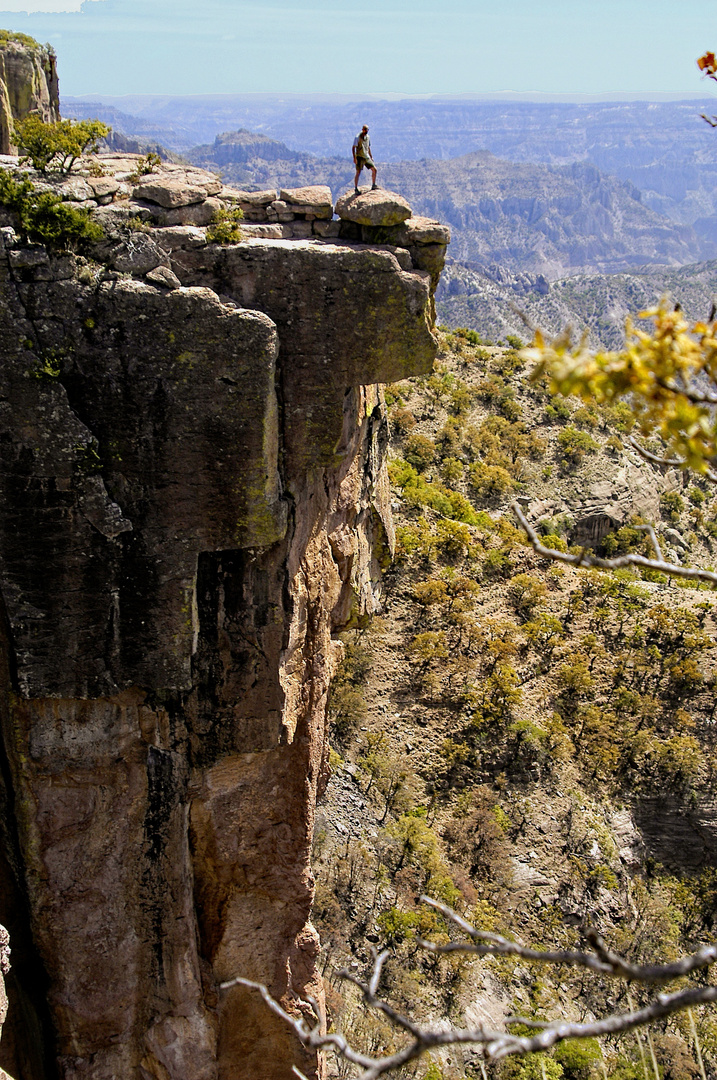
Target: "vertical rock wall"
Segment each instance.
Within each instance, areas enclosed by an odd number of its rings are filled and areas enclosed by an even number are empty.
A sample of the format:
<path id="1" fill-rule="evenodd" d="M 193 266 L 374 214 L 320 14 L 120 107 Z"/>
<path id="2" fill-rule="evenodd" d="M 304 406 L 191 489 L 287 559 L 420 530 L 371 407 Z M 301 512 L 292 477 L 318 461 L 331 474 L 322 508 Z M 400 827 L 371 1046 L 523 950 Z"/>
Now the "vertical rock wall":
<path id="1" fill-rule="evenodd" d="M 292 1064 L 317 1077 L 317 1064 L 253 994 L 218 987 L 235 973 L 261 980 L 292 1009 L 301 993 L 322 996 L 314 965 L 319 943 L 309 921 L 313 885 L 308 861 L 316 796 L 324 775 L 326 694 L 337 658 L 334 632 L 374 609 L 381 560 L 392 539 L 384 464 L 385 416 L 375 383 L 429 370 L 434 355 L 428 274 L 404 269 L 391 251 L 351 245 L 252 241 L 235 247 L 183 252 L 183 288 L 170 293 L 116 274 L 81 284 L 72 258 L 50 259 L 16 246 L 0 250 L 0 616 L 1 795 L 6 809 L 0 868 L 0 919 L 13 933 L 14 985 L 0 1063 L 20 1080 L 136 1077 L 145 1080 L 290 1080 Z"/>
<path id="2" fill-rule="evenodd" d="M 38 112 L 46 122 L 59 121 L 59 91 L 55 53 L 24 36 L 9 36 L 6 40 L 0 30 L 0 154 L 9 154 L 15 152 L 11 139 L 13 122 L 25 118 L 30 112 Z"/>

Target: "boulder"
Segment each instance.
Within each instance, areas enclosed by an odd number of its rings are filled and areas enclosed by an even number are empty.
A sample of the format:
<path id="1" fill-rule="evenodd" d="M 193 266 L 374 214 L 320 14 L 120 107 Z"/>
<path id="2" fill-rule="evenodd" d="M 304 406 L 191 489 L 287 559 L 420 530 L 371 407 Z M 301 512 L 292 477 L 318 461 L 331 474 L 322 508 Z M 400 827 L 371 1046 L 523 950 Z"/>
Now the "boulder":
<path id="1" fill-rule="evenodd" d="M 134 204 L 124 203 L 98 207 L 91 211 L 92 220 L 100 224 L 107 239 L 114 240 L 122 236 L 131 221 L 147 221 L 151 215 L 149 211 Z"/>
<path id="2" fill-rule="evenodd" d="M 292 210 L 284 200 L 276 199 L 266 209 L 267 218 L 283 222 L 294 221 L 294 214 Z"/>
<path id="3" fill-rule="evenodd" d="M 324 238 L 336 238 L 339 236 L 340 222 L 336 221 L 316 220 L 313 224 L 313 231 L 315 235 Z"/>
<path id="4" fill-rule="evenodd" d="M 248 224 L 242 223 L 241 227 L 242 235 L 247 238 L 274 239 L 280 239 L 285 238 L 284 226 L 277 224 L 268 223 L 262 224 Z"/>
<path id="5" fill-rule="evenodd" d="M 154 284 L 170 289 L 176 289 L 182 287 L 179 279 L 172 270 L 165 266 L 158 266 L 146 274 L 146 280 Z"/>
<path id="6" fill-rule="evenodd" d="M 297 239 L 308 239 L 313 235 L 311 222 L 303 220 L 296 220 L 285 226 L 290 237 Z"/>
<path id="7" fill-rule="evenodd" d="M 255 192 L 249 192 L 229 187 L 224 187 L 221 193 L 221 198 L 223 202 L 232 206 L 239 206 L 242 210 L 247 221 L 258 222 L 266 222 L 269 216 L 276 218 L 274 214 L 269 214 L 268 208 L 276 199 L 277 195 L 275 190 L 267 190 Z"/>
<path id="8" fill-rule="evenodd" d="M 670 542 L 675 547 L 683 550 L 687 550 L 689 546 L 680 533 L 675 529 L 669 527 L 664 529 L 663 534 L 666 540 Z"/>
<path id="9" fill-rule="evenodd" d="M 120 186 L 118 181 L 112 177 L 106 176 L 100 177 L 87 177 L 87 183 L 92 190 L 96 199 L 112 198 L 119 190 Z"/>
<path id="10" fill-rule="evenodd" d="M 348 192 L 339 198 L 335 210 L 337 216 L 343 220 L 369 226 L 391 226 L 400 224 L 412 216 L 411 207 L 403 197 L 395 193 L 378 189 L 374 191 L 367 191 L 357 195 Z"/>
<path id="11" fill-rule="evenodd" d="M 251 207 L 257 208 L 267 206 L 276 199 L 276 190 L 269 190 L 254 192 L 249 192 L 229 187 L 224 187 L 221 193 L 222 199 L 229 202 L 240 205 L 244 208 Z"/>
<path id="12" fill-rule="evenodd" d="M 317 185 L 291 189 L 281 189 L 279 198 L 286 203 L 294 214 L 308 215 L 318 219 L 330 219 L 333 215 L 333 204 L 331 192 L 328 186 Z"/>
<path id="13" fill-rule="evenodd" d="M 166 226 L 189 225 L 200 227 L 210 224 L 216 211 L 222 208 L 222 201 L 216 198 L 207 198 L 203 202 L 161 210 L 153 216 L 157 224 Z"/>
<path id="14" fill-rule="evenodd" d="M 56 188 L 56 192 L 64 200 L 82 203 L 88 200 L 94 200 L 95 196 L 95 192 L 86 180 L 80 177 L 74 177 L 64 182 L 61 186 Z"/>
<path id="15" fill-rule="evenodd" d="M 415 244 L 436 244 L 449 245 L 451 237 L 450 230 L 448 226 L 432 219 L 419 216 L 413 216 L 397 228 L 396 243 L 402 246 L 411 246 Z"/>
<path id="16" fill-rule="evenodd" d="M 156 230 L 155 237 L 162 248 L 168 251 L 201 247 L 205 246 L 207 242 L 205 232 L 199 227 L 186 225 L 188 226 L 170 226 Z"/>
<path id="17" fill-rule="evenodd" d="M 111 260 L 112 268 L 122 272 L 144 275 L 167 260 L 166 254 L 147 233 L 138 232 L 116 248 Z"/>
<path id="18" fill-rule="evenodd" d="M 193 205 L 204 201 L 209 194 L 204 184 L 190 182 L 185 178 L 171 178 L 150 176 L 136 185 L 133 191 L 133 197 L 153 203 L 167 209 L 171 209 Z"/>

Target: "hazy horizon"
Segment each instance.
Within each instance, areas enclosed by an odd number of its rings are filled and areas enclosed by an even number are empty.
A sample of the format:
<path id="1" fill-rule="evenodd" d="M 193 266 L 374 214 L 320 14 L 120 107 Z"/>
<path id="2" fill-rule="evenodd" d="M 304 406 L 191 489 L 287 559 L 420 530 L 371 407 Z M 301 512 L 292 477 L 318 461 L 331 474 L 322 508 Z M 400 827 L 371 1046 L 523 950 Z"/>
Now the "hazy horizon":
<path id="1" fill-rule="evenodd" d="M 547 95 L 698 95 L 711 84 L 701 82 L 695 59 L 717 43 L 711 39 L 714 6 L 705 0 L 604 0 L 598 8 L 568 0 L 509 0 L 499 7 L 490 0 L 447 0 L 439 7 L 431 0 L 363 0 L 359 6 L 349 0 L 262 0 L 203 0 L 201 9 L 194 0 L 0 0 L 0 25 L 52 44 L 58 53 L 61 88 L 70 97 L 137 94 L 181 96 L 258 92 L 262 93 L 395 94 L 402 96 L 534 94 Z"/>

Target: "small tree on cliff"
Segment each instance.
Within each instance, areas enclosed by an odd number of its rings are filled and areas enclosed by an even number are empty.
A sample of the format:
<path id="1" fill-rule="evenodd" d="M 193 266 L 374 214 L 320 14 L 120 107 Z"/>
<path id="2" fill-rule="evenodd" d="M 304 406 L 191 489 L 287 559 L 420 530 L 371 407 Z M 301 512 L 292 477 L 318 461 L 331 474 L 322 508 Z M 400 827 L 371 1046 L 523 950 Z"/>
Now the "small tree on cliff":
<path id="1" fill-rule="evenodd" d="M 97 120 L 87 120 L 81 121 L 61 120 L 56 123 L 47 123 L 38 115 L 33 113 L 23 120 L 15 122 L 13 139 L 23 155 L 21 164 L 31 161 L 34 168 L 44 174 L 52 164 L 63 174 L 68 174 L 82 154 L 97 151 L 100 141 L 108 136 L 112 128 Z"/>

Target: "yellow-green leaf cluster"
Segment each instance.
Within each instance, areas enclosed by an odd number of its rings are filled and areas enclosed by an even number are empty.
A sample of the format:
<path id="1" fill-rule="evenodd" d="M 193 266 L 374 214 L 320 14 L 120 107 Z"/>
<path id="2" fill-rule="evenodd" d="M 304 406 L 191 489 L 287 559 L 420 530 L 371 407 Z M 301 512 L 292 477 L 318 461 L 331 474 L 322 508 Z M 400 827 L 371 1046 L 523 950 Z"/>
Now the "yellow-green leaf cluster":
<path id="1" fill-rule="evenodd" d="M 607 404 L 626 399 L 633 410 L 640 433 L 644 436 L 659 435 L 665 444 L 664 455 L 677 458 L 683 466 L 705 474 L 713 468 L 717 457 L 717 322 L 688 324 L 680 310 L 670 310 L 664 300 L 657 308 L 641 313 L 639 317 L 655 320 L 652 334 L 626 321 L 626 347 L 618 352 L 591 352 L 584 336 L 576 346 L 566 334 L 547 344 L 539 331 L 531 348 L 522 354 L 538 363 L 532 378 L 548 377 L 552 392 Z"/>

